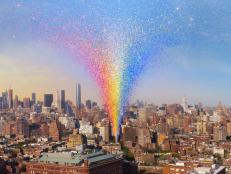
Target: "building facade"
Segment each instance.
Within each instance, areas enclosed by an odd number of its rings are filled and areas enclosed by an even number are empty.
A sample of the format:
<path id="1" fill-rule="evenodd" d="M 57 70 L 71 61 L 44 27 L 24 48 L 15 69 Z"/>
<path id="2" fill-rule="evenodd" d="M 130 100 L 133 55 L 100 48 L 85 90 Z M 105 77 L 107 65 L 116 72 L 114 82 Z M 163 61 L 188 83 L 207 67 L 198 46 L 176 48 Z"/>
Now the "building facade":
<path id="1" fill-rule="evenodd" d="M 91 153 L 91 154 L 84 155 L 69 153 L 45 153 L 36 161 L 31 162 L 27 164 L 27 174 L 44 174 L 42 173 L 51 174 L 122 174 L 123 172 L 123 163 L 121 159 L 119 159 L 112 155 L 108 154 L 106 154 L 100 151 L 100 152 Z"/>

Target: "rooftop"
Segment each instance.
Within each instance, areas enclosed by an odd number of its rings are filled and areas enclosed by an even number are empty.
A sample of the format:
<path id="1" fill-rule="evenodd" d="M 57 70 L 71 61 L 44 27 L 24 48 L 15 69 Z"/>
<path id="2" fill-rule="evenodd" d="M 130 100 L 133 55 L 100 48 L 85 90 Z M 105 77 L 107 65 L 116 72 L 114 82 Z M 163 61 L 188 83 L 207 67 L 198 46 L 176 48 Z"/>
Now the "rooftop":
<path id="1" fill-rule="evenodd" d="M 100 151 L 99 152 L 95 152 L 88 154 L 80 154 L 72 152 L 65 152 L 47 153 L 43 153 L 39 158 L 34 160 L 34 162 L 45 163 L 57 164 L 68 165 L 82 165 L 87 159 L 88 164 L 91 165 L 96 163 L 105 161 L 109 160 L 113 160 L 117 158 L 113 155 L 104 153 L 105 152 Z"/>

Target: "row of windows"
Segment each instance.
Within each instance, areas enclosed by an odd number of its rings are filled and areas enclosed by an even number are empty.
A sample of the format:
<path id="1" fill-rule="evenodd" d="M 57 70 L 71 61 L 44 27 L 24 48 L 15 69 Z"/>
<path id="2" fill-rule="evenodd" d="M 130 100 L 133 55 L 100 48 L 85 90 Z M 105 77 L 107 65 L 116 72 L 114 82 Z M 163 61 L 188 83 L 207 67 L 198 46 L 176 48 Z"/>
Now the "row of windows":
<path id="1" fill-rule="evenodd" d="M 33 174 L 57 174 L 57 171 L 60 173 L 62 171 L 58 170 L 54 171 L 42 171 L 32 170 L 28 173 Z M 64 171 L 69 173 L 67 174 L 73 174 L 71 173 L 76 174 L 78 172 L 79 174 L 79 171 L 71 170 L 73 171 Z M 83 173 L 82 171 L 81 173 Z"/>
<path id="2" fill-rule="evenodd" d="M 31 172 L 34 171 L 32 172 L 42 170 L 44 170 L 40 172 L 53 171 L 68 172 L 80 172 L 84 170 L 85 169 L 76 169 L 62 168 L 35 168 L 37 169 L 33 168 L 31 171 Z"/>
<path id="3" fill-rule="evenodd" d="M 33 169 L 28 173 L 33 174 L 57 174 L 57 170 L 59 172 L 68 172 L 69 174 L 74 173 L 72 174 L 81 173 L 79 172 L 84 173 L 86 173 L 82 171 L 78 169 L 61 169 L 63 170 L 59 169 L 55 170 L 50 169 L 47 171 L 38 171 L 43 169 L 37 169 L 39 170 L 34 169 L 33 171 Z M 108 167 L 106 168 L 99 168 L 92 171 L 90 172 L 93 173 L 108 174 L 121 174 L 122 170 L 120 166 L 119 168 L 114 167 L 110 168 L 112 167 Z"/>

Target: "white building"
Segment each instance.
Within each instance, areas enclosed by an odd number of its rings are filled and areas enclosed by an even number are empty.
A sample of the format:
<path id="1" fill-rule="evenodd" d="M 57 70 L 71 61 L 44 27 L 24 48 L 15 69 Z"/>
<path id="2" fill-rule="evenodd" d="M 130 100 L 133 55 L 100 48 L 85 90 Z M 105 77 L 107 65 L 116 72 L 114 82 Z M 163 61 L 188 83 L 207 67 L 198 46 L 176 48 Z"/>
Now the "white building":
<path id="1" fill-rule="evenodd" d="M 42 107 L 42 113 L 47 114 L 49 114 L 51 109 L 50 107 Z"/>
<path id="2" fill-rule="evenodd" d="M 212 122 L 216 123 L 221 121 L 221 119 L 220 115 L 217 115 L 219 114 L 215 111 L 212 116 L 209 117 L 209 120 Z"/>
<path id="3" fill-rule="evenodd" d="M 184 111 L 184 112 L 188 112 L 188 107 L 187 98 L 185 97 L 182 98 L 181 106 L 183 107 Z"/>
<path id="4" fill-rule="evenodd" d="M 148 119 L 148 118 L 152 117 L 154 112 L 154 108 L 147 106 L 148 107 L 139 108 L 138 110 L 139 120 L 142 121 L 146 122 Z"/>
<path id="5" fill-rule="evenodd" d="M 84 135 L 89 134 L 93 134 L 94 127 L 91 125 L 90 126 L 90 122 L 87 122 L 82 120 L 78 122 L 80 123 L 79 133 L 82 134 L 86 134 Z"/>
<path id="6" fill-rule="evenodd" d="M 106 126 L 101 126 L 99 127 L 100 131 L 100 135 L 102 138 L 104 142 L 109 142 L 109 126 L 105 125 Z"/>
<path id="7" fill-rule="evenodd" d="M 211 167 L 200 167 L 194 168 L 194 170 L 188 173 L 191 174 L 221 174 L 225 173 L 226 169 L 224 166 L 218 166 L 214 165 Z"/>
<path id="8" fill-rule="evenodd" d="M 58 110 L 60 113 L 62 110 L 61 105 L 61 101 L 59 91 L 57 91 L 56 98 L 55 106 Z"/>
<path id="9" fill-rule="evenodd" d="M 219 154 L 223 159 L 225 155 L 225 150 L 222 148 L 218 148 L 214 147 L 213 150 L 213 154 L 216 155 L 214 154 Z"/>
<path id="10" fill-rule="evenodd" d="M 74 129 L 75 128 L 75 124 L 76 122 L 74 117 L 64 116 L 60 116 L 59 118 L 59 122 L 64 125 L 66 129 Z"/>
<path id="11" fill-rule="evenodd" d="M 3 135 L 3 131 L 5 123 L 4 119 L 1 117 L 0 120 L 0 135 Z"/>

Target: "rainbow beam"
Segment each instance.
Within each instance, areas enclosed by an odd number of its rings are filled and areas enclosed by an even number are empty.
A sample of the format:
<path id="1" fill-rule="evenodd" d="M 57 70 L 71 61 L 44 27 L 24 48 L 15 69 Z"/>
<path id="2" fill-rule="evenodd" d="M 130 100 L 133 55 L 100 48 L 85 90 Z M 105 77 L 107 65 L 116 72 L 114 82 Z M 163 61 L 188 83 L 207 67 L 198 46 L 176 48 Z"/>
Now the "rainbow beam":
<path id="1" fill-rule="evenodd" d="M 44 37 L 48 37 L 49 42 L 53 42 L 55 46 L 66 51 L 75 59 L 78 64 L 82 63 L 90 73 L 97 83 L 99 87 L 103 103 L 108 113 L 111 122 L 113 126 L 113 133 L 117 140 L 119 133 L 121 124 L 123 120 L 124 109 L 127 105 L 132 95 L 132 91 L 136 86 L 137 82 L 148 65 L 153 59 L 157 59 L 159 52 L 166 47 L 177 44 L 180 40 L 181 31 L 169 5 L 170 4 L 161 3 L 158 5 L 153 3 L 150 7 L 150 15 L 147 20 L 147 14 L 142 9 L 140 12 L 140 16 L 133 15 L 132 17 L 124 18 L 118 17 L 112 19 L 100 14 L 99 23 L 96 21 L 92 22 L 92 20 L 95 16 L 90 15 L 89 19 L 85 15 L 64 21 L 62 26 L 50 25 L 49 22 L 44 23 L 42 22 L 46 31 Z M 164 9 L 163 13 L 157 14 L 154 13 L 160 9 Z M 172 26 L 170 21 L 176 21 L 176 25 Z M 137 10 L 130 9 L 135 12 Z"/>
<path id="2" fill-rule="evenodd" d="M 121 40 L 119 45 L 117 41 L 116 44 L 110 47 L 108 45 L 100 44 L 88 39 L 82 38 L 75 33 L 75 37 L 71 36 L 59 35 L 58 40 L 56 43 L 62 43 L 65 47 L 71 53 L 78 63 L 81 62 L 85 65 L 87 69 L 92 75 L 92 76 L 96 81 L 99 87 L 102 98 L 103 103 L 109 115 L 110 120 L 113 126 L 113 134 L 117 140 L 119 133 L 121 124 L 123 120 L 123 113 L 124 107 L 128 104 L 129 98 L 133 89 L 136 84 L 138 78 L 145 69 L 147 63 L 150 59 L 157 51 L 157 46 L 154 46 L 155 49 L 153 49 L 153 43 L 151 39 L 144 38 L 143 42 L 140 38 L 138 42 L 131 42 L 131 40 Z"/>
<path id="3" fill-rule="evenodd" d="M 113 133 L 116 138 L 119 132 L 119 116 L 121 96 L 122 78 L 122 73 L 120 63 L 117 58 L 117 64 L 115 58 L 112 62 L 112 58 L 108 51 L 104 49 L 98 47 L 94 47 L 94 45 L 92 41 L 81 39 L 73 39 L 73 37 L 66 37 L 59 35 L 59 39 L 61 44 L 65 45 L 76 59 L 79 64 L 80 60 L 86 67 L 96 81 L 100 89 L 101 97 L 102 95 L 102 100 L 109 115 L 109 117 L 113 126 Z M 78 36 L 74 38 L 79 38 Z"/>

